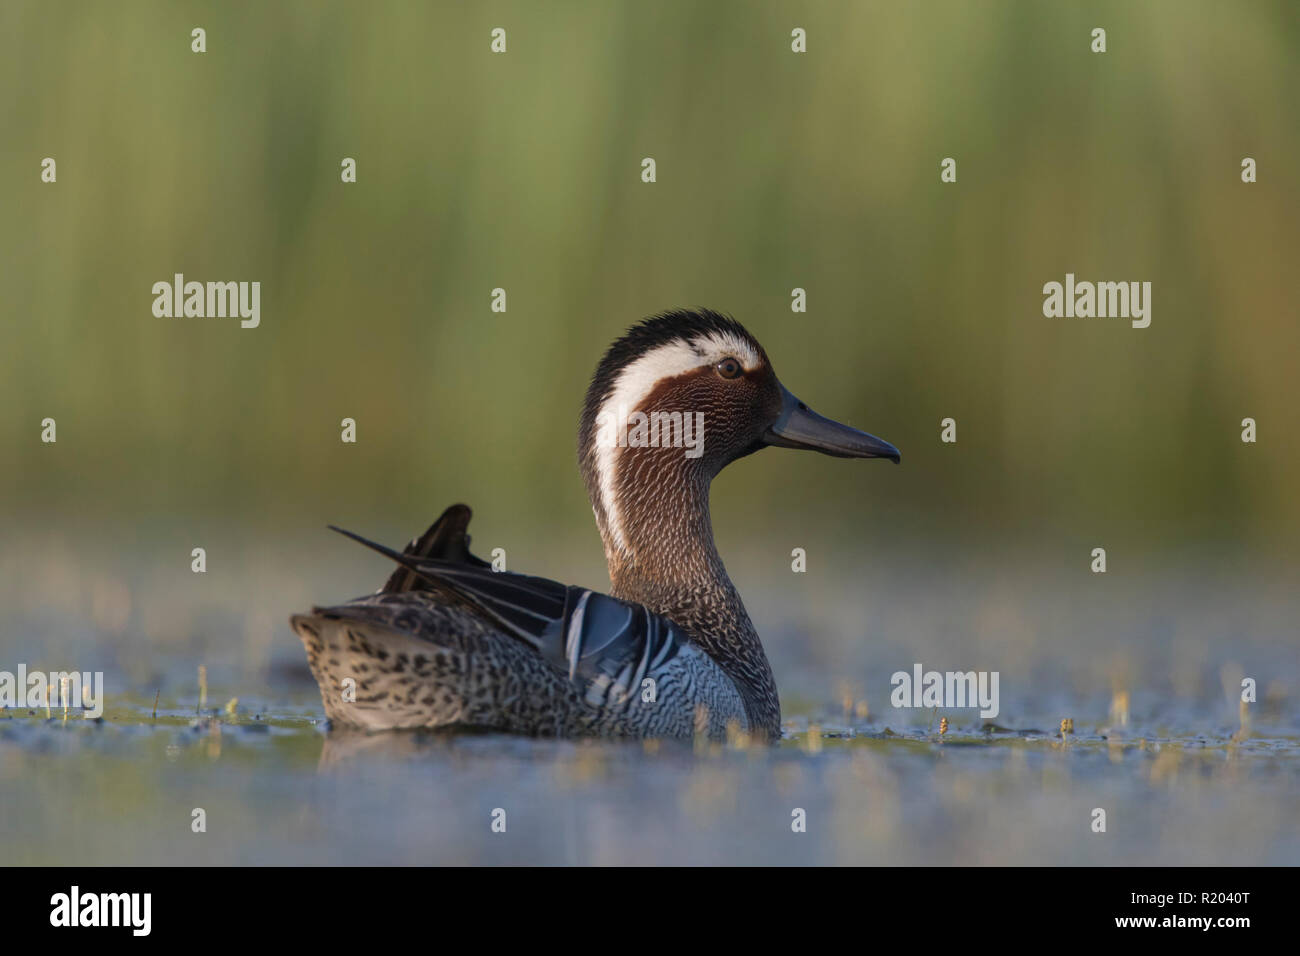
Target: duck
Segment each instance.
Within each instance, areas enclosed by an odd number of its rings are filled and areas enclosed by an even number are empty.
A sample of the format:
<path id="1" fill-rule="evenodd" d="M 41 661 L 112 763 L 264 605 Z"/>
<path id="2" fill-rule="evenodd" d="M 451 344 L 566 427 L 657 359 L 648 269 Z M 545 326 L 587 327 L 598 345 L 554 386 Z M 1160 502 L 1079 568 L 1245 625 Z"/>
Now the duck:
<path id="1" fill-rule="evenodd" d="M 290 617 L 321 693 L 329 726 L 374 731 L 434 728 L 551 737 L 726 738 L 733 733 L 769 743 L 781 737 L 781 707 L 774 675 L 760 638 L 716 548 L 709 510 L 709 485 L 725 466 L 768 447 L 814 451 L 838 458 L 902 460 L 898 448 L 882 439 L 817 414 L 781 384 L 763 347 L 737 320 L 710 309 L 661 312 L 634 325 L 603 354 L 587 389 L 578 428 L 578 462 L 604 548 L 610 581 L 608 593 L 494 567 L 470 552 L 470 507 L 455 503 L 401 551 L 330 525 L 391 562 L 389 576 L 378 592 Z"/>

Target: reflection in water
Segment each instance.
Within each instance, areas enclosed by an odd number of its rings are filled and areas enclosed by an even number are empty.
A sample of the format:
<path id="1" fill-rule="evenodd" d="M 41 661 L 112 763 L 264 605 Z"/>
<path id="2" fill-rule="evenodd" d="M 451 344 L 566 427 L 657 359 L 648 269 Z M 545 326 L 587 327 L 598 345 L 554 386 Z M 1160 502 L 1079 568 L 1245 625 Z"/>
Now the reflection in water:
<path id="1" fill-rule="evenodd" d="M 286 570 L 256 557 L 202 583 L 147 569 L 132 572 L 128 598 L 93 582 L 101 567 L 123 574 L 120 563 L 83 556 L 75 563 L 83 579 L 0 576 L 0 668 L 103 670 L 108 701 L 102 722 L 11 710 L 0 717 L 0 863 L 143 864 L 707 863 L 1292 864 L 1300 862 L 1300 726 L 1295 705 L 1299 596 L 1280 578 L 1113 577 L 1098 601 L 1072 576 L 995 561 L 943 578 L 900 561 L 860 579 L 859 564 L 828 562 L 805 601 L 792 601 L 789 588 L 746 587 L 750 610 L 765 636 L 781 690 L 788 737 L 775 747 L 509 738 L 493 734 L 325 732 L 318 689 L 304 666 L 302 650 L 279 611 L 312 603 L 314 593 L 345 593 L 353 571 L 304 556 Z M 1000 711 L 991 725 L 971 710 L 894 709 L 889 676 L 918 662 L 939 670 L 999 671 Z M 1243 679 L 1255 680 L 1258 699 L 1242 713 L 1239 697 Z M 204 665 L 209 712 L 199 719 L 199 665 Z M 206 810 L 208 833 L 190 833 L 191 812 Z M 1090 829 L 1097 808 L 1106 810 L 1107 832 Z M 736 577 L 768 580 L 738 560 Z M 491 829 L 498 810 L 505 832 Z"/>
<path id="2" fill-rule="evenodd" d="M 541 740 L 454 732 L 328 733 L 309 716 L 239 712 L 201 718 L 171 709 L 151 719 L 151 702 L 112 702 L 103 722 L 19 715 L 0 720 L 0 784 L 7 798 L 0 823 L 0 863 L 593 863 L 1104 863 L 1294 863 L 1300 860 L 1300 732 L 1257 718 L 1248 738 L 1236 730 L 1163 733 L 1139 723 L 1110 728 L 1104 710 L 1097 719 L 1076 716 L 1067 732 L 986 728 L 955 714 L 946 733 L 922 727 L 888 731 L 880 721 L 791 720 L 794 732 L 774 748 L 666 742 Z M 208 833 L 189 833 L 190 812 L 199 806 L 207 813 Z M 1091 832 L 1096 808 L 1106 810 L 1108 832 Z M 1052 725 L 1011 717 L 1008 722 L 1030 728 Z"/>

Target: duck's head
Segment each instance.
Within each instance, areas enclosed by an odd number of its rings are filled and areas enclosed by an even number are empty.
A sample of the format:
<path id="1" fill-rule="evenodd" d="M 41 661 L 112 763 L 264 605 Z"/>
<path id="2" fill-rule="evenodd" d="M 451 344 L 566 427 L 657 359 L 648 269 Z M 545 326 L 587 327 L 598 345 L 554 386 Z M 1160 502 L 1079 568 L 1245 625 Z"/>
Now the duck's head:
<path id="1" fill-rule="evenodd" d="M 650 551 L 677 551 L 670 558 L 683 560 L 692 543 L 676 536 L 707 534 L 711 546 L 707 500 L 708 484 L 726 464 L 768 446 L 810 450 L 845 458 L 886 458 L 899 463 L 901 453 L 890 443 L 815 413 L 781 384 L 761 344 L 735 320 L 707 310 L 664 313 L 636 325 L 610 347 L 597 368 L 586 397 L 579 435 L 579 460 L 613 573 L 619 564 L 651 560 Z"/>

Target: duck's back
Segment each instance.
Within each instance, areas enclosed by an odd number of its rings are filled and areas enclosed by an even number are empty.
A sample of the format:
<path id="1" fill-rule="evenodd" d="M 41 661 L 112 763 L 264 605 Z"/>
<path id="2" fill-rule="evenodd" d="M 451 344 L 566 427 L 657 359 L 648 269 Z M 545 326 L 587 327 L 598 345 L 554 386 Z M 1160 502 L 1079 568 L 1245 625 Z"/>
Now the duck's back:
<path id="1" fill-rule="evenodd" d="M 460 726 L 539 735 L 689 736 L 700 731 L 720 737 L 729 725 L 748 730 L 742 696 L 717 663 L 674 624 L 644 608 L 586 589 L 523 575 L 495 571 L 468 552 L 469 508 L 457 504 L 401 554 L 351 535 L 400 563 L 379 593 L 293 617 L 292 625 L 302 639 L 330 721 L 369 730 Z"/>

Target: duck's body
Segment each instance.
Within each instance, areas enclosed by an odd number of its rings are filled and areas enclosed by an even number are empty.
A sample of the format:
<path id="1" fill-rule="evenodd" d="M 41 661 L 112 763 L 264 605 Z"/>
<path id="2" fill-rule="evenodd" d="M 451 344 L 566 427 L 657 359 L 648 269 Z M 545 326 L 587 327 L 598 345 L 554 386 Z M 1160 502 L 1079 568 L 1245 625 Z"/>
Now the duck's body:
<path id="1" fill-rule="evenodd" d="M 607 352 L 589 389 L 579 437 L 579 458 L 605 545 L 613 596 L 523 575 L 495 572 L 468 551 L 469 508 L 457 504 L 401 554 L 352 535 L 400 564 L 377 594 L 293 617 L 331 722 L 372 730 L 448 726 L 559 736 L 721 736 L 731 729 L 774 740 L 781 732 L 776 684 L 761 643 L 714 546 L 708 509 L 708 483 L 725 464 L 769 444 L 813 449 L 843 457 L 899 457 L 892 445 L 813 414 L 779 384 L 761 347 L 737 322 L 709 312 L 680 312 L 656 317 L 632 329 Z M 704 441 L 692 448 L 690 428 L 675 433 L 686 442 L 638 445 L 616 437 L 638 411 L 667 423 L 698 415 Z"/>
<path id="2" fill-rule="evenodd" d="M 697 730 L 720 735 L 731 721 L 742 731 L 750 726 L 744 703 L 732 680 L 676 625 L 642 607 L 585 589 L 507 572 L 495 573 L 467 553 L 469 508 L 456 504 L 400 557 L 415 571 L 399 569 L 378 593 L 292 619 L 307 648 L 309 663 L 322 689 L 327 716 L 337 723 L 371 729 L 459 726 L 547 736 L 688 736 Z M 343 688 L 348 677 L 356 681 L 353 701 L 324 689 Z"/>

